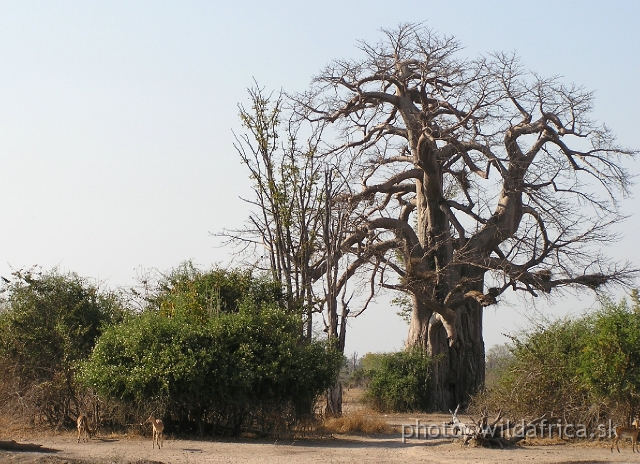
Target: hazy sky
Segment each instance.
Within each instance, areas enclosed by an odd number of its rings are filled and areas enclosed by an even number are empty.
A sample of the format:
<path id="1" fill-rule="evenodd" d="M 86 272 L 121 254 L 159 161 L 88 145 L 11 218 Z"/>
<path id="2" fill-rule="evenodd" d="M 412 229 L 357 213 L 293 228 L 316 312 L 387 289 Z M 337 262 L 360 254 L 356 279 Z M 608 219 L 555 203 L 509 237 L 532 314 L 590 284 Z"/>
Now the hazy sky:
<path id="1" fill-rule="evenodd" d="M 640 27 L 640 1 L 547 1 L 527 2 L 501 1 L 287 1 L 273 2 L 236 0 L 232 2 L 0 1 L 0 218 L 0 276 L 36 264 L 98 279 L 108 286 L 133 285 L 140 269 L 169 269 L 190 258 L 203 267 L 229 262 L 229 254 L 209 233 L 240 226 L 249 213 L 239 196 L 249 196 L 249 179 L 233 148 L 232 130 L 240 131 L 237 103 L 245 103 L 254 78 L 268 90 L 302 91 L 325 64 L 335 58 L 358 58 L 357 40 L 378 40 L 380 28 L 393 28 L 402 22 L 422 22 L 440 33 L 456 36 L 465 48 L 461 56 L 516 50 L 526 67 L 545 76 L 559 75 L 596 92 L 596 118 L 614 129 L 622 145 L 640 148 Z M 386 351 L 401 348 L 408 326 L 382 300 L 349 325 L 346 352 Z M 515 301 L 485 311 L 485 339 L 487 346 L 506 340 L 501 334 L 525 324 L 528 311 Z M 616 259 L 628 259 L 640 266 L 639 219 L 634 215 L 624 224 L 625 239 L 605 251 Z M 582 302 L 567 298 L 550 307 L 542 305 L 537 309 L 545 314 L 578 313 L 594 301 L 586 292 Z M 633 215 L 640 206 L 638 198 L 623 202 L 626 213 Z M 634 173 L 640 172 L 638 164 L 626 163 Z"/>

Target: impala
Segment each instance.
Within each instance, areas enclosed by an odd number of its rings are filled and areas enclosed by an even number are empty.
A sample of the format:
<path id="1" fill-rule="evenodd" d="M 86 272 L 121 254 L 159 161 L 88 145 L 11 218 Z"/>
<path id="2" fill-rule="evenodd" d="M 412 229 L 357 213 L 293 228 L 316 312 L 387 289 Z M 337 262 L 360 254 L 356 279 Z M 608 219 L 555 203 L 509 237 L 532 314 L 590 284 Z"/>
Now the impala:
<path id="1" fill-rule="evenodd" d="M 615 433 L 616 437 L 612 443 L 611 452 L 613 452 L 613 448 L 614 442 L 618 451 L 620 452 L 618 445 L 619 439 L 630 438 L 632 443 L 632 450 L 634 453 L 637 445 L 638 437 L 640 432 L 640 428 L 638 428 L 638 419 L 635 419 L 632 424 L 632 427 L 628 427 L 620 426 L 615 429 Z"/>
<path id="2" fill-rule="evenodd" d="M 80 437 L 84 434 L 83 441 L 87 442 L 89 438 L 91 438 L 92 433 L 89 425 L 88 418 L 85 414 L 81 414 L 77 419 L 78 443 L 80 443 Z"/>
<path id="3" fill-rule="evenodd" d="M 153 435 L 152 448 L 154 448 L 156 443 L 158 444 L 159 450 L 162 446 L 163 440 L 163 435 L 164 425 L 162 420 L 155 417 L 153 412 L 149 417 L 143 424 L 150 423 L 152 424 L 153 431 Z"/>

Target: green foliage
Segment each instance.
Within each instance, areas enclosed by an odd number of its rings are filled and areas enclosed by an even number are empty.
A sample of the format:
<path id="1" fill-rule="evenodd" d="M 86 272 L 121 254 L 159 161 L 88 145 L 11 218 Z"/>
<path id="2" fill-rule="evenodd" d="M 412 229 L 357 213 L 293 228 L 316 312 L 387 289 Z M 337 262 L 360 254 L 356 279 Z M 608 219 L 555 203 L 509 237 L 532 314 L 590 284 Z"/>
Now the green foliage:
<path id="1" fill-rule="evenodd" d="M 66 419 L 71 402 L 76 399 L 73 378 L 75 363 L 90 353 L 105 324 L 122 319 L 124 311 L 116 295 L 100 291 L 98 287 L 73 273 L 63 274 L 54 269 L 45 273 L 38 273 L 34 270 L 14 272 L 14 279 L 4 287 L 3 310 L 0 316 L 0 357 L 4 379 L 11 378 L 16 393 L 23 395 L 37 395 L 29 400 L 36 407 L 43 407 L 40 411 L 50 422 L 56 424 Z"/>
<path id="2" fill-rule="evenodd" d="M 15 279 L 7 285 L 5 301 L 6 310 L 0 315 L 0 329 L 2 333 L 0 348 L 3 356 L 8 356 L 17 364 L 21 366 L 23 373 L 33 378 L 40 378 L 44 372 L 59 368 L 70 369 L 75 361 L 84 357 L 90 352 L 99 333 L 101 325 L 123 315 L 117 299 L 113 294 L 99 292 L 98 287 L 72 273 L 62 275 L 55 269 L 45 274 L 37 274 L 31 271 L 14 273 Z"/>
<path id="3" fill-rule="evenodd" d="M 383 360 L 389 354 L 379 353 L 372 353 L 367 353 L 361 358 L 360 363 L 363 370 L 371 372 L 372 371 L 380 368 L 382 364 Z"/>
<path id="4" fill-rule="evenodd" d="M 399 316 L 408 324 L 410 324 L 413 307 L 411 299 L 408 295 L 404 294 L 399 294 L 401 295 L 396 297 L 391 300 L 391 304 L 398 307 L 400 309 L 396 314 Z"/>
<path id="5" fill-rule="evenodd" d="M 183 317 L 203 321 L 222 313 L 237 313 L 242 308 L 259 308 L 265 305 L 284 307 L 285 299 L 281 285 L 271 280 L 253 276 L 250 271 L 239 269 L 226 269 L 214 268 L 208 271 L 202 271 L 193 266 L 192 262 L 186 262 L 162 277 L 158 285 L 156 294 L 150 298 L 151 307 L 168 317 Z"/>
<path id="6" fill-rule="evenodd" d="M 640 404 L 640 314 L 637 302 L 630 308 L 624 300 L 618 306 L 610 301 L 604 301 L 602 309 L 587 319 L 590 335 L 586 338 L 579 357 L 580 367 L 578 371 L 594 396 L 606 398 L 619 404 L 626 403 L 632 410 L 637 411 Z"/>
<path id="7" fill-rule="evenodd" d="M 122 324 L 110 327 L 99 340 L 89 360 L 82 365 L 80 380 L 106 397 L 135 402 L 158 401 L 168 404 L 168 412 L 176 422 L 184 422 L 191 418 L 198 418 L 201 431 L 205 423 L 219 430 L 235 433 L 251 422 L 253 415 L 267 410 L 308 412 L 315 398 L 334 382 L 342 362 L 341 354 L 326 349 L 322 343 L 301 344 L 298 337 L 299 319 L 281 309 L 265 307 L 260 311 L 241 310 L 237 313 L 226 313 L 201 324 L 186 324 L 182 318 L 169 318 L 151 311 L 128 319 Z"/>
<path id="8" fill-rule="evenodd" d="M 429 391 L 429 378 L 431 371 L 431 360 L 425 352 L 417 347 L 409 350 L 388 354 L 370 356 L 369 360 L 365 363 L 363 358 L 363 364 L 371 364 L 376 367 L 369 369 L 370 380 L 365 393 L 365 399 L 371 406 L 380 411 L 387 412 L 399 412 L 422 411 L 426 410 Z"/>
<path id="9" fill-rule="evenodd" d="M 500 409 L 513 417 L 537 417 L 547 412 L 560 413 L 568 423 L 594 425 L 605 417 L 611 417 L 616 421 L 629 421 L 640 409 L 640 305 L 634 292 L 631 307 L 624 300 L 618 304 L 603 299 L 600 310 L 575 320 L 566 319 L 540 324 L 532 329 L 513 338 L 512 358 L 489 390 L 475 400 L 479 408 L 488 405 L 493 409 Z"/>

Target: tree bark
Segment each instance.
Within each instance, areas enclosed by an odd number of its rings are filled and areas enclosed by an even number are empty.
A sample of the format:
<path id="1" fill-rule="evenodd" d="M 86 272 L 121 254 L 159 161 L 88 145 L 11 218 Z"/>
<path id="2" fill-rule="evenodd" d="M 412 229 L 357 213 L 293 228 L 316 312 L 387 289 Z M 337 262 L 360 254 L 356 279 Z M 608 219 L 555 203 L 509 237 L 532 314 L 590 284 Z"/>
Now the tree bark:
<path id="1" fill-rule="evenodd" d="M 433 313 L 415 296 L 412 296 L 412 302 L 413 308 L 410 323 L 409 332 L 406 345 L 409 347 L 418 346 L 423 348 L 426 350 L 428 347 L 428 334 L 429 322 Z"/>
<path id="2" fill-rule="evenodd" d="M 414 307 L 406 347 L 420 347 L 426 350 L 433 361 L 430 388 L 430 396 L 429 409 L 435 411 L 443 411 L 456 408 L 459 404 L 466 408 L 471 396 L 483 387 L 485 380 L 485 351 L 482 333 L 483 308 L 474 300 L 468 299 L 465 304 L 456 310 L 456 323 L 457 341 L 453 346 L 449 346 L 449 339 L 443 325 L 433 312 L 428 311 L 423 303 L 413 296 Z"/>
<path id="3" fill-rule="evenodd" d="M 335 385 L 331 388 L 327 390 L 326 396 L 326 400 L 325 417 L 340 417 L 342 414 L 342 396 L 343 390 L 341 382 L 338 380 Z"/>
<path id="4" fill-rule="evenodd" d="M 459 311 L 456 325 L 458 336 L 457 342 L 451 348 L 448 342 L 447 335 L 441 323 L 436 323 L 429 327 L 429 338 L 426 348 L 433 361 L 433 369 L 431 379 L 431 399 L 428 407 L 433 410 L 443 411 L 456 408 L 458 404 L 466 407 L 471 396 L 480 390 L 484 384 L 485 376 L 485 352 L 482 334 L 482 317 L 483 309 L 478 303 L 471 301 Z"/>
<path id="5" fill-rule="evenodd" d="M 344 354 L 346 331 L 346 323 L 347 309 L 343 307 L 343 313 L 341 319 L 340 327 L 338 327 L 337 297 L 334 293 L 335 287 L 331 287 L 328 292 L 329 297 L 327 299 L 329 321 L 328 330 L 328 337 L 331 344 L 342 354 Z M 337 378 L 335 384 L 326 391 L 326 404 L 324 413 L 326 417 L 340 417 L 342 414 L 342 395 L 343 389 L 339 378 Z"/>

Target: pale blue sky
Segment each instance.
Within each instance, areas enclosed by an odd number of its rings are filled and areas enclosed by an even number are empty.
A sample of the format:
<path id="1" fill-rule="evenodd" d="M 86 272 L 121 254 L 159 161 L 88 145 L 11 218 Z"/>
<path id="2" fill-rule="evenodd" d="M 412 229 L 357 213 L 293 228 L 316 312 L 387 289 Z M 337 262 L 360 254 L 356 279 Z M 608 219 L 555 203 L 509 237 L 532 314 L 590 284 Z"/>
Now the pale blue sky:
<path id="1" fill-rule="evenodd" d="M 440 33 L 456 36 L 465 48 L 461 56 L 515 50 L 527 67 L 545 76 L 558 75 L 596 91 L 596 117 L 614 129 L 623 145 L 640 148 L 640 93 L 637 87 L 640 76 L 640 2 L 536 1 L 416 1 L 230 2 L 0 1 L 0 276 L 30 265 L 54 266 L 100 280 L 111 286 L 133 284 L 139 268 L 168 269 L 189 258 L 204 267 L 229 261 L 229 250 L 218 248 L 209 233 L 243 224 L 248 208 L 238 197 L 248 195 L 249 181 L 233 149 L 232 129 L 239 130 L 237 103 L 246 101 L 246 90 L 255 78 L 268 89 L 304 90 L 313 76 L 332 58 L 357 58 L 358 39 L 377 40 L 380 28 L 392 28 L 401 22 L 423 22 Z M 395 314 L 396 310 L 381 302 L 351 323 L 347 338 L 347 353 L 401 349 L 407 326 Z M 488 346 L 505 340 L 500 334 L 525 323 L 525 309 L 502 305 L 486 310 L 485 339 Z M 640 223 L 636 215 L 626 222 L 627 236 L 607 252 L 619 259 L 630 259 L 640 266 L 640 247 L 635 233 Z M 580 302 L 568 298 L 552 307 L 539 307 L 546 314 L 576 312 L 592 303 L 589 297 Z M 637 198 L 623 203 L 627 214 L 634 214 L 640 204 Z M 637 164 L 628 163 L 633 172 L 640 172 Z"/>

